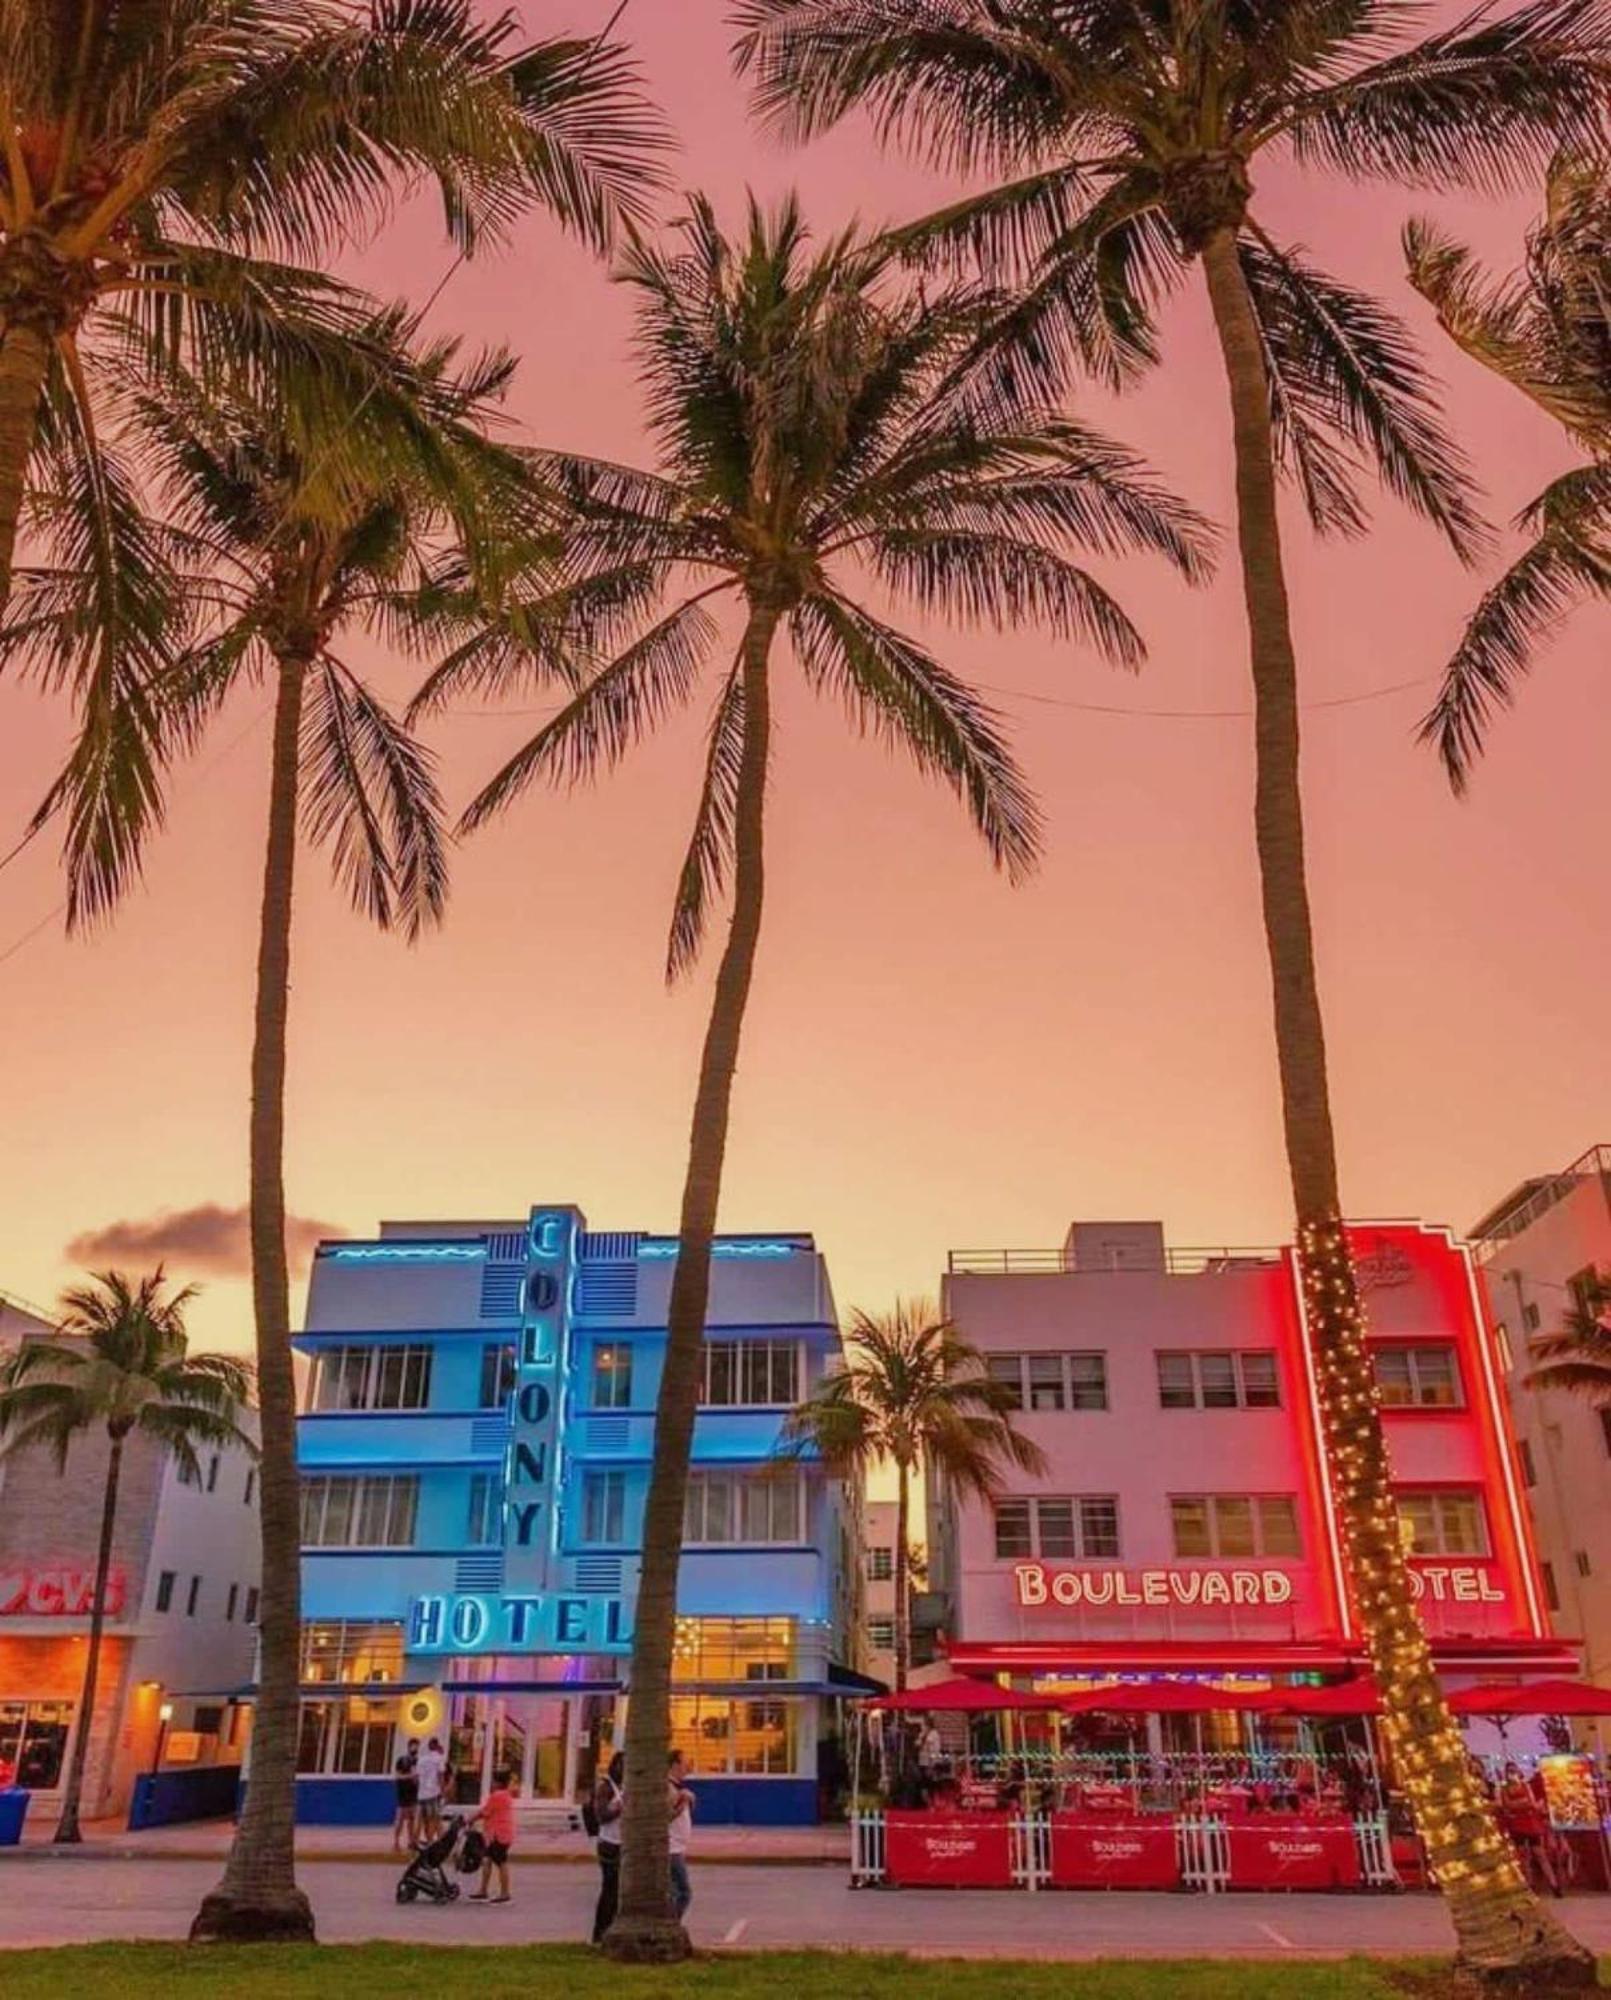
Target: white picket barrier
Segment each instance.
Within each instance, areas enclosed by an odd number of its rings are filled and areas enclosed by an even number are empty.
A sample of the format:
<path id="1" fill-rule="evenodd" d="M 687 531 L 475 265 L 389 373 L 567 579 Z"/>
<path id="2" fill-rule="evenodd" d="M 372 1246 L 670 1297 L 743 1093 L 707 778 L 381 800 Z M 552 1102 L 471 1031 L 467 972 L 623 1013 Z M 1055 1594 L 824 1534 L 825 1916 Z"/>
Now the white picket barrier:
<path id="1" fill-rule="evenodd" d="M 1388 1821 L 1385 1815 L 1357 1817 L 1354 1827 L 1362 1878 L 1367 1887 L 1378 1889 L 1394 1889 L 1402 1886 L 1393 1861 Z"/>
<path id="2" fill-rule="evenodd" d="M 1228 1889 L 1230 1879 L 1229 1846 L 1225 1822 L 1212 1816 L 1184 1816 L 1175 1821 L 1182 1882 L 1186 1888 L 1208 1894 L 1221 1893 Z"/>
<path id="3" fill-rule="evenodd" d="M 850 1886 L 856 1888 L 875 1886 L 883 1882 L 885 1875 L 885 1821 L 882 1811 L 854 1812 L 851 1819 L 852 1847 Z"/>
<path id="4" fill-rule="evenodd" d="M 1010 1827 L 1013 1884 L 1033 1891 L 1044 1887 L 1051 1877 L 1051 1830 L 1049 1818 L 1036 1816 L 1012 1821 Z"/>

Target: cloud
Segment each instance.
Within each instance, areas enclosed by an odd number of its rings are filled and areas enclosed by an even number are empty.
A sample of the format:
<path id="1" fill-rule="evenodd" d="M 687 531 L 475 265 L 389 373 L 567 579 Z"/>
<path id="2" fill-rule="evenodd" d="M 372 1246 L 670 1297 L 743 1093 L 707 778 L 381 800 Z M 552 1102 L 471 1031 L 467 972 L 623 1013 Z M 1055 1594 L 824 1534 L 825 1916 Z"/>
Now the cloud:
<path id="1" fill-rule="evenodd" d="M 215 1203 L 204 1203 L 185 1209 L 165 1211 L 144 1219 L 121 1219 L 77 1235 L 65 1248 L 65 1260 L 79 1266 L 101 1268 L 109 1264 L 142 1268 L 162 1262 L 177 1276 L 187 1277 L 193 1273 L 232 1277 L 247 1275 L 250 1269 L 247 1207 L 227 1208 Z M 337 1224 L 288 1214 L 286 1224 L 287 1247 L 293 1272 L 305 1266 L 319 1240 L 347 1234 Z"/>

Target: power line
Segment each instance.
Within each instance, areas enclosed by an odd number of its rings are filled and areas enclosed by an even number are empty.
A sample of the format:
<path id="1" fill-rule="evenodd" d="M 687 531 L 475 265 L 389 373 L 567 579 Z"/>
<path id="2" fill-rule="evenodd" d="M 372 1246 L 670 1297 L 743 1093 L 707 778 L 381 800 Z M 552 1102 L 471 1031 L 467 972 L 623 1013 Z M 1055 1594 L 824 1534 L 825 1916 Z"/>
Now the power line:
<path id="1" fill-rule="evenodd" d="M 1141 719 L 1204 720 L 1252 719 L 1255 712 L 1251 707 L 1207 709 L 1171 709 L 1095 703 L 981 682 L 973 684 L 984 691 L 1045 705 L 1092 713 Z M 1313 712 L 1365 704 L 1429 685 L 1441 676 L 1428 675 L 1350 694 L 1319 698 L 1298 704 L 1301 712 Z"/>

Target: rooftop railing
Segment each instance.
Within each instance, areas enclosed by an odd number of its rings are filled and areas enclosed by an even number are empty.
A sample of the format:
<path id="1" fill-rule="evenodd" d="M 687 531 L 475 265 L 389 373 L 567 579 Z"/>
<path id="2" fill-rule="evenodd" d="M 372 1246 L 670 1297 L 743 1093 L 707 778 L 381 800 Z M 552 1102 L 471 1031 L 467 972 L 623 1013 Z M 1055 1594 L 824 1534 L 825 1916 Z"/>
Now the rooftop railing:
<path id="1" fill-rule="evenodd" d="M 948 1253 L 948 1275 L 1075 1275 L 1110 1274 L 1192 1275 L 1222 1273 L 1270 1266 L 1279 1263 L 1283 1252 L 1275 1246 L 1235 1247 L 1166 1247 L 1159 1258 L 1077 1263 L 1072 1248 L 958 1249 Z"/>
<path id="2" fill-rule="evenodd" d="M 1518 1235 L 1587 1181 L 1611 1177 L 1611 1146 L 1599 1144 L 1589 1149 L 1561 1173 L 1543 1182 L 1526 1197 L 1488 1223 L 1473 1245 L 1479 1261 L 1490 1260 L 1503 1244 Z"/>

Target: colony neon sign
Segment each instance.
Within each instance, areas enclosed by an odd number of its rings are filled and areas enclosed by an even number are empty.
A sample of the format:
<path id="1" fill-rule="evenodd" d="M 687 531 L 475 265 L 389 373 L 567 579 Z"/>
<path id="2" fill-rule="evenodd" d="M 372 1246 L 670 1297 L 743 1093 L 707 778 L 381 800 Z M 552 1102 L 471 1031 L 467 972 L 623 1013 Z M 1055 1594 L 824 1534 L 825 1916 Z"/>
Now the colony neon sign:
<path id="1" fill-rule="evenodd" d="M 1089 1606 L 1096 1609 L 1112 1606 L 1279 1606 L 1290 1602 L 1293 1594 L 1292 1577 L 1278 1569 L 1185 1570 L 1170 1568 L 1146 1569 L 1049 1569 L 1042 1563 L 1022 1563 L 1014 1566 L 1017 1603 L 1026 1608 Z"/>

